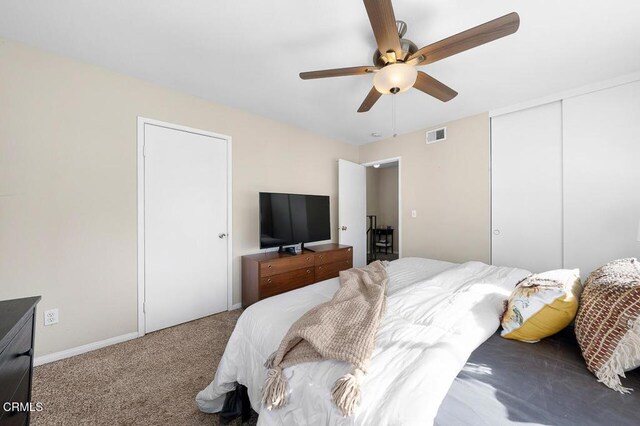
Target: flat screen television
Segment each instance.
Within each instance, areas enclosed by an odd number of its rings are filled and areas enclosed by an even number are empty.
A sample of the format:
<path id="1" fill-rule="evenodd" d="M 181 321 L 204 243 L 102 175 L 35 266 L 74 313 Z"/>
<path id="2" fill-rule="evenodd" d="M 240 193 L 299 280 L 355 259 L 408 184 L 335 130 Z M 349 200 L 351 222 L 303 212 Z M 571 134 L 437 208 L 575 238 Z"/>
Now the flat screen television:
<path id="1" fill-rule="evenodd" d="M 261 192 L 259 196 L 260 220 L 260 249 L 288 246 L 302 243 L 304 249 L 304 243 L 327 240 L 331 239 L 330 224 L 330 203 L 329 196 L 276 193 Z"/>

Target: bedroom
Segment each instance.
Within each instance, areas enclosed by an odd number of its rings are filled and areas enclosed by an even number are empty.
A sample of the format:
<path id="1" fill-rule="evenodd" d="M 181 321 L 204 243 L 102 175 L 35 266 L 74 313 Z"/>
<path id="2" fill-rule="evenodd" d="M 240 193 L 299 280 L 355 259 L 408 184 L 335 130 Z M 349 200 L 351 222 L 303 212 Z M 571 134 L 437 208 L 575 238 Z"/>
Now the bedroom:
<path id="1" fill-rule="evenodd" d="M 397 297 L 409 291 L 417 301 L 420 284 L 451 278 L 454 268 L 462 275 L 481 264 L 534 272 L 579 269 L 581 283 L 607 262 L 640 256 L 640 143 L 640 7 L 634 2 L 419 1 L 397 0 L 391 5 L 405 37 L 420 48 L 516 11 L 518 18 L 501 37 L 475 40 L 473 47 L 417 68 L 458 92 L 446 103 L 418 89 L 381 97 L 365 112 L 357 112 L 379 73 L 303 81 L 301 72 L 355 66 L 380 69 L 378 43 L 373 22 L 390 17 L 388 13 L 369 14 L 367 7 L 391 7 L 387 1 L 261 2 L 55 2 L 10 0 L 0 4 L 0 301 L 42 296 L 20 306 L 33 317 L 10 321 L 16 312 L 3 304 L 0 353 L 9 348 L 18 326 L 33 335 L 15 365 L 0 355 L 3 407 L 0 424 L 216 424 L 220 417 L 199 411 L 195 396 L 213 381 L 231 334 L 256 318 L 269 356 L 296 317 L 336 292 L 337 278 L 321 281 L 315 261 L 323 252 L 309 252 L 315 268 L 285 266 L 285 273 L 309 269 L 314 278 L 283 278 L 278 291 L 310 284 L 260 301 L 243 311 L 244 292 L 252 287 L 243 268 L 243 256 L 275 256 L 294 263 L 306 256 L 278 253 L 261 245 L 260 193 L 306 194 L 328 198 L 321 240 L 313 240 L 346 264 L 361 267 L 366 263 L 366 165 L 398 160 L 398 221 L 394 236 L 400 260 L 388 266 L 388 308 L 380 326 L 381 337 L 395 315 L 391 308 L 432 318 L 421 310 L 442 308 L 427 301 L 417 306 Z M 576 424 L 582 411 L 592 416 L 581 424 L 636 424 L 629 412 L 640 397 L 611 390 L 590 372 L 577 344 L 561 341 L 574 327 L 531 345 L 494 336 L 508 294 L 481 309 L 499 311 L 459 356 L 461 365 L 450 365 L 441 387 L 407 383 L 407 389 L 440 389 L 440 397 L 423 398 L 436 424 L 469 424 L 468 409 L 491 424 Z M 373 374 L 364 376 L 360 407 L 344 421 L 326 389 L 318 412 L 332 420 L 368 424 L 367 417 L 411 410 L 393 397 L 379 412 L 367 404 L 383 395 L 389 384 L 369 388 L 366 382 L 393 378 Z M 278 424 L 278 416 L 293 410 L 307 417 L 309 406 L 297 403 L 294 387 L 289 405 L 269 411 L 257 399 L 268 369 L 253 362 L 262 379 L 247 387 L 252 410 L 250 422 Z M 530 393 L 512 393 L 522 358 L 539 366 L 548 362 L 567 380 L 540 371 Z M 540 393 L 544 388 L 559 396 L 573 387 L 584 389 L 584 400 L 558 398 L 569 407 L 561 416 Z M 182 198 L 200 173 L 205 174 L 219 196 Z M 296 365 L 283 370 L 314 378 L 329 371 Z M 204 287 L 186 280 L 196 260 L 202 269 Z M 219 151 L 197 152 L 198 140 L 215 140 Z M 638 369 L 621 379 L 624 387 L 639 388 Z M 331 366 L 331 383 L 344 373 L 335 361 L 307 364 Z M 427 144 L 427 131 L 446 128 L 445 139 Z M 585 401 L 608 402 L 608 409 L 595 416 Z M 375 372 L 385 358 L 376 346 L 371 362 Z M 169 232 L 165 224 L 178 217 L 181 232 Z M 186 137 L 184 145 L 162 144 L 164 138 Z M 164 154 L 153 169 L 154 143 Z M 354 250 L 346 255 L 328 244 L 341 244 Z M 202 208 L 216 223 L 194 216 Z M 334 261 L 330 276 L 347 269 Z M 509 348 L 512 358 L 495 357 Z M 10 405 L 31 400 L 31 407 Z M 299 306 L 288 311 L 279 302 Z M 273 322 L 257 315 L 263 309 Z M 206 166 L 210 155 L 217 167 Z"/>

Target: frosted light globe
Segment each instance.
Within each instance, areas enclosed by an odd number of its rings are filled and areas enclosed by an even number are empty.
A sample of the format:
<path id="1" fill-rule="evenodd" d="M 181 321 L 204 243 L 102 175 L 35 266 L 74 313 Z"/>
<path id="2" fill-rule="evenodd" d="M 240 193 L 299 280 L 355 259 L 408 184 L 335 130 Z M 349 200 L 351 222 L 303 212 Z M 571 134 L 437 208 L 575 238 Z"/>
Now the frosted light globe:
<path id="1" fill-rule="evenodd" d="M 395 94 L 404 92 L 413 86 L 417 78 L 417 70 L 415 66 L 404 63 L 395 63 L 384 67 L 375 74 L 373 80 L 374 85 L 377 91 L 383 94 Z"/>

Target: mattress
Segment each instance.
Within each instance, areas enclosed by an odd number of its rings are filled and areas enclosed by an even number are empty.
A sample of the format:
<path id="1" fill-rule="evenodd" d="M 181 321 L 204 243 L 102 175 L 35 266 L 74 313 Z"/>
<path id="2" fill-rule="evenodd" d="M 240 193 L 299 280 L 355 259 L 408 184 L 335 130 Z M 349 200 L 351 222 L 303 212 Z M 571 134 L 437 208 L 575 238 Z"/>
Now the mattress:
<path id="1" fill-rule="evenodd" d="M 587 370 L 572 329 L 568 328 L 563 332 L 534 344 L 525 343 L 502 338 L 496 333 L 472 353 L 466 364 L 455 380 L 440 407 L 434 424 L 442 426 L 459 425 L 490 426 L 509 425 L 552 425 L 557 426 L 572 425 L 604 425 L 619 426 L 640 424 L 640 369 L 627 373 L 627 379 L 623 379 L 623 384 L 637 391 L 628 395 L 623 395 L 604 386 Z"/>
<path id="2" fill-rule="evenodd" d="M 359 409 L 350 417 L 343 417 L 330 399 L 330 390 L 338 378 L 351 370 L 350 364 L 334 360 L 299 364 L 283 369 L 287 381 L 288 405 L 269 412 L 260 402 L 266 371 L 263 365 L 268 356 L 276 349 L 289 327 L 309 309 L 331 298 L 339 286 L 338 279 L 328 280 L 263 300 L 245 310 L 235 326 L 212 382 L 195 397 L 199 407 L 204 412 L 220 412 L 227 392 L 235 390 L 237 384 L 246 386 L 251 406 L 259 412 L 258 425 L 330 424 L 335 425 L 420 425 L 431 424 L 451 384 L 474 349 L 490 337 L 498 327 L 503 304 L 516 283 L 530 272 L 513 268 L 495 267 L 476 262 L 454 264 L 425 259 L 405 258 L 388 265 L 389 280 L 386 312 L 377 334 L 376 346 L 368 370 L 361 383 L 362 399 Z"/>

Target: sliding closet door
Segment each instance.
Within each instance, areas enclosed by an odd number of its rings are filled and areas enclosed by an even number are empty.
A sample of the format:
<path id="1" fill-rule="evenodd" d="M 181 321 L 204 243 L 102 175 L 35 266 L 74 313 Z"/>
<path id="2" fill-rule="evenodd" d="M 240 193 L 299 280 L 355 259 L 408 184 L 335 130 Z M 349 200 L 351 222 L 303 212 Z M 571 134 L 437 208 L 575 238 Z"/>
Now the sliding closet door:
<path id="1" fill-rule="evenodd" d="M 492 263 L 496 265 L 518 267 L 538 272 L 562 267 L 562 144 L 561 103 L 557 102 L 492 118 L 491 127 L 492 159 Z"/>
<path id="2" fill-rule="evenodd" d="M 640 217 L 640 81 L 564 100 L 563 108 L 564 182 L 564 250 L 565 266 L 572 268 L 579 267 L 583 278 L 596 268 L 614 259 L 628 257 L 640 257 L 640 244 L 637 240 Z"/>

